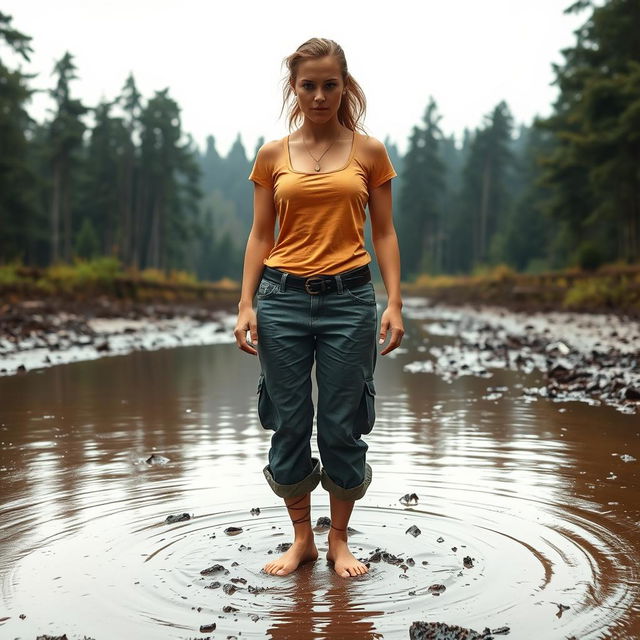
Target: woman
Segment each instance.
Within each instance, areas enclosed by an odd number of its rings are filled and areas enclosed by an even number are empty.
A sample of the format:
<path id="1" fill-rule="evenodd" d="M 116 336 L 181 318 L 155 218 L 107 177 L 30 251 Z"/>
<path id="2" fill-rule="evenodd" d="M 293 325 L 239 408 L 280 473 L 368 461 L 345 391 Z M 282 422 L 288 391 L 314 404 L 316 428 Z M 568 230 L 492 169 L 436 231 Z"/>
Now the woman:
<path id="1" fill-rule="evenodd" d="M 348 71 L 343 49 L 330 39 L 311 38 L 285 59 L 289 73 L 285 80 L 283 108 L 292 94 L 295 98 L 290 108 L 289 128 L 302 119 L 302 126 L 287 137 L 266 143 L 259 149 L 249 179 L 254 181 L 254 220 L 246 247 L 242 289 L 235 335 L 239 349 L 260 357 L 261 371 L 258 382 L 258 414 L 263 427 L 274 431 L 264 476 L 274 492 L 285 500 L 294 528 L 294 542 L 286 553 L 263 567 L 271 575 L 288 575 L 302 563 L 318 559 L 311 523 L 310 493 L 320 482 L 330 495 L 331 525 L 327 557 L 338 575 L 345 577 L 364 574 L 369 570 L 351 554 L 347 542 L 347 528 L 355 500 L 364 497 L 373 473 L 364 458 L 368 447 L 360 436 L 370 432 L 375 419 L 373 374 L 376 362 L 377 306 L 369 268 L 371 257 L 364 247 L 365 206 L 369 206 L 373 245 L 388 295 L 387 307 L 381 317 L 379 343 L 391 337 L 381 356 L 398 347 L 404 333 L 401 311 L 399 249 L 392 219 L 391 177 L 397 176 L 382 142 L 356 131 L 366 106 L 364 93 Z M 310 440 L 314 415 L 311 376 L 315 356 L 318 391 L 317 440 L 321 461 L 311 456 Z M 274 244 L 275 219 L 280 231 Z M 257 309 L 253 309 L 254 292 L 257 297 Z"/>

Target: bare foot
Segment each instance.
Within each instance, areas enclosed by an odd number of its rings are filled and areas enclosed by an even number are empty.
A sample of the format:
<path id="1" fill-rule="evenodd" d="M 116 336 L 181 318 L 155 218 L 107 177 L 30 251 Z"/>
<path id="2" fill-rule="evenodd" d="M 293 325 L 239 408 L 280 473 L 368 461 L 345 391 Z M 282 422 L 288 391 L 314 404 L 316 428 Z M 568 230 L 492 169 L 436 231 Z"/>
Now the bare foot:
<path id="1" fill-rule="evenodd" d="M 283 576 L 287 575 L 297 569 L 300 564 L 317 560 L 318 556 L 318 552 L 312 537 L 308 539 L 296 540 L 288 550 L 276 560 L 265 565 L 263 569 L 267 574 Z"/>
<path id="2" fill-rule="evenodd" d="M 326 556 L 328 560 L 334 563 L 334 569 L 336 573 L 342 577 L 351 577 L 368 573 L 368 568 L 354 557 L 348 547 L 347 541 L 336 536 L 332 536 L 330 531 L 329 536 L 329 550 Z"/>

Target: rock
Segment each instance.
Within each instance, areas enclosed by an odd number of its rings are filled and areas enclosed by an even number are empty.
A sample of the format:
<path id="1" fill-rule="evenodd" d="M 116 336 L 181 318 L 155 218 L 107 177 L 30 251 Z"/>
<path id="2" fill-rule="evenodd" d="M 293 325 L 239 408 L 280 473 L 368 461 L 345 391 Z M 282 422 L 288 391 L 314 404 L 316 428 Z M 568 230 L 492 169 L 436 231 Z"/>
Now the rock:
<path id="1" fill-rule="evenodd" d="M 636 461 L 636 458 L 628 454 L 622 454 L 621 453 L 620 458 L 623 462 L 631 462 Z"/>
<path id="2" fill-rule="evenodd" d="M 221 584 L 220 582 L 216 581 L 209 584 L 210 585 L 205 585 L 205 588 L 210 589 L 215 589 L 220 588 Z"/>
<path id="3" fill-rule="evenodd" d="M 408 534 L 412 535 L 414 537 L 421 535 L 421 530 L 415 525 L 413 525 L 407 529 L 405 533 Z"/>
<path id="4" fill-rule="evenodd" d="M 439 543 L 440 543 L 444 542 L 444 538 L 441 536 L 439 537 L 438 537 L 436 541 Z"/>
<path id="5" fill-rule="evenodd" d="M 314 531 L 320 532 L 330 528 L 331 522 L 331 518 L 324 516 L 318 519 L 314 527 Z"/>
<path id="6" fill-rule="evenodd" d="M 250 512 L 251 515 L 254 516 L 260 515 L 260 508 L 252 508 Z"/>
<path id="7" fill-rule="evenodd" d="M 261 593 L 267 590 L 267 587 L 256 587 L 249 585 L 247 589 L 249 593 L 256 594 Z"/>
<path id="8" fill-rule="evenodd" d="M 200 633 L 206 633 L 214 631 L 216 628 L 216 624 L 214 621 L 213 623 L 200 626 Z"/>
<path id="9" fill-rule="evenodd" d="M 417 493 L 410 493 L 412 494 L 407 493 L 398 500 L 406 506 L 417 505 L 419 500 Z"/>
<path id="10" fill-rule="evenodd" d="M 240 534 L 244 530 L 240 527 L 235 527 L 231 526 L 233 527 L 229 527 L 224 530 L 224 533 L 231 536 Z"/>
<path id="11" fill-rule="evenodd" d="M 199 572 L 202 575 L 227 575 L 229 572 L 224 566 L 219 564 L 216 564 Z"/>
<path id="12" fill-rule="evenodd" d="M 234 585 L 230 583 L 226 583 L 223 587 L 223 590 L 225 594 L 229 595 L 233 595 L 237 590 L 237 589 Z"/>
<path id="13" fill-rule="evenodd" d="M 169 462 L 169 459 L 163 456 L 155 454 L 153 454 L 148 458 L 144 461 L 148 464 L 153 465 L 163 465 Z"/>
<path id="14" fill-rule="evenodd" d="M 281 543 L 277 545 L 276 550 L 277 552 L 281 552 L 282 553 L 287 551 L 292 545 L 292 543 L 288 542 L 284 543 Z"/>
<path id="15" fill-rule="evenodd" d="M 434 594 L 435 595 L 439 595 L 444 592 L 446 589 L 445 585 L 439 584 L 433 584 L 428 587 L 428 591 Z"/>
<path id="16" fill-rule="evenodd" d="M 248 581 L 244 578 L 239 577 L 241 578 L 235 577 L 237 578 L 231 578 L 231 582 L 237 584 L 246 584 L 247 582 Z"/>
<path id="17" fill-rule="evenodd" d="M 486 637 L 485 633 L 481 634 L 474 630 L 460 627 L 456 625 L 451 626 L 444 623 L 434 622 L 425 622 L 417 621 L 412 624 L 409 631 L 410 640 L 481 640 Z"/>
<path id="18" fill-rule="evenodd" d="M 383 551 L 376 549 L 370 556 L 370 557 L 362 562 L 385 562 L 389 564 L 396 565 L 401 565 L 404 561 L 403 559 L 385 551 Z"/>
<path id="19" fill-rule="evenodd" d="M 463 560 L 463 564 L 465 568 L 473 568 L 473 562 L 471 557 L 470 556 L 466 556 Z"/>
<path id="20" fill-rule="evenodd" d="M 631 386 L 628 386 L 624 389 L 623 396 L 626 400 L 640 401 L 640 388 L 636 388 Z"/>
<path id="21" fill-rule="evenodd" d="M 191 519 L 191 518 L 190 514 L 186 513 L 181 513 L 183 514 L 173 515 L 168 515 L 165 521 L 167 523 L 172 523 L 184 521 Z"/>
<path id="22" fill-rule="evenodd" d="M 494 629 L 492 629 L 491 632 L 492 635 L 498 635 L 507 634 L 510 632 L 510 628 L 506 626 L 505 626 Z"/>
<path id="23" fill-rule="evenodd" d="M 238 609 L 234 607 L 229 605 L 225 605 L 222 609 L 224 613 L 231 613 L 236 612 L 239 610 Z"/>

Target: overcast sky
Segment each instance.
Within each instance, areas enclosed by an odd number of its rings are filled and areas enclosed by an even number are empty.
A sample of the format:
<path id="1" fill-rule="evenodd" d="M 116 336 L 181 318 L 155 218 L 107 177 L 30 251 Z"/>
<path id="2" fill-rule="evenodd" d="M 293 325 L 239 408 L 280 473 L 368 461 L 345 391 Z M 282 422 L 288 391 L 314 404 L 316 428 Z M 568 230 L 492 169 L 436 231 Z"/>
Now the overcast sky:
<path id="1" fill-rule="evenodd" d="M 182 109 L 182 126 L 203 149 L 207 134 L 215 135 L 217 150 L 224 155 L 239 132 L 250 157 L 258 138 L 276 139 L 288 134 L 284 116 L 280 119 L 282 59 L 312 35 L 331 38 L 343 45 L 350 71 L 366 92 L 368 106 L 365 124 L 369 133 L 382 140 L 388 135 L 404 154 L 411 127 L 420 122 L 431 94 L 438 104 L 443 132 L 460 137 L 465 127 L 475 128 L 500 100 L 507 100 L 516 124 L 529 123 L 536 114 L 547 115 L 557 95 L 551 64 L 562 62 L 561 49 L 575 43 L 573 31 L 587 19 L 588 13 L 567 16 L 562 13 L 571 0 L 401 0 L 394 2 L 374 0 L 258 1 L 164 0 L 2 0 L 2 11 L 13 17 L 13 27 L 32 37 L 33 57 L 22 69 L 39 75 L 32 82 L 32 87 L 51 89 L 53 63 L 67 51 L 74 55 L 79 77 L 72 85 L 73 95 L 93 107 L 101 98 L 114 99 L 131 71 L 144 98 L 166 87 Z M 29 111 L 36 120 L 43 121 L 51 101 L 44 95 L 33 98 Z M 3 59 L 14 62 L 2 48 Z"/>

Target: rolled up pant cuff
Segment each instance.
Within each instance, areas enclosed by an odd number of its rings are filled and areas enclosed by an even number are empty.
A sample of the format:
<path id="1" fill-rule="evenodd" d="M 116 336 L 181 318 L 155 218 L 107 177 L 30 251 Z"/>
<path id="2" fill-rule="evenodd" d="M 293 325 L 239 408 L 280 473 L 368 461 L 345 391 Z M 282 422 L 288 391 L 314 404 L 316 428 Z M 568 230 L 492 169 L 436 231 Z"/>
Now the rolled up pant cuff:
<path id="1" fill-rule="evenodd" d="M 372 480 L 372 470 L 369 464 L 365 462 L 365 477 L 363 482 L 359 485 L 352 488 L 346 489 L 336 484 L 328 475 L 324 467 L 322 468 L 321 481 L 323 488 L 336 498 L 347 501 L 354 501 L 362 498 L 365 494 Z"/>
<path id="2" fill-rule="evenodd" d="M 271 472 L 269 465 L 266 465 L 263 470 L 266 480 L 276 495 L 282 498 L 288 498 L 301 496 L 314 490 L 317 486 L 321 479 L 321 469 L 320 460 L 312 457 L 311 459 L 314 466 L 312 472 L 304 478 L 298 482 L 293 484 L 280 484 L 275 481 Z"/>

